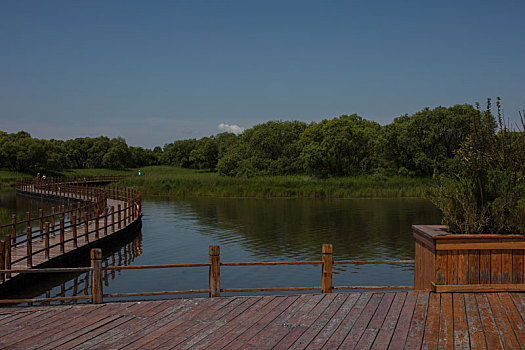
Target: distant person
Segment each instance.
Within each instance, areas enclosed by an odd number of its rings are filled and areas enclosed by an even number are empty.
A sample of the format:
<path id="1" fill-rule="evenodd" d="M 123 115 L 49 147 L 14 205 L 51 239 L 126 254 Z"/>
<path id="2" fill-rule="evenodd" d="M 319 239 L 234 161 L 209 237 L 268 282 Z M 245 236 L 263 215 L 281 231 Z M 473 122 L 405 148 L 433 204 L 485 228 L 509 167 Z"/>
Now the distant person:
<path id="1" fill-rule="evenodd" d="M 43 182 L 46 182 L 46 176 L 44 173 L 42 177 Z"/>
<path id="2" fill-rule="evenodd" d="M 138 171 L 138 176 L 141 176 L 141 170 Z"/>

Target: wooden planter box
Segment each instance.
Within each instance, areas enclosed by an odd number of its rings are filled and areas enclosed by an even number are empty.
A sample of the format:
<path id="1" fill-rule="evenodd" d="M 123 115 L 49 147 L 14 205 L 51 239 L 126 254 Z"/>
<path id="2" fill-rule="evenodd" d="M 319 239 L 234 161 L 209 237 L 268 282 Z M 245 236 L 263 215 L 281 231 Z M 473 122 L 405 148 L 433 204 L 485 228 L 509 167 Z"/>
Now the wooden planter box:
<path id="1" fill-rule="evenodd" d="M 413 225 L 413 235 L 415 239 L 415 257 L 414 290 L 430 290 L 438 292 L 470 292 L 493 291 L 525 291 L 524 277 L 525 253 L 525 235 L 466 235 L 452 234 L 445 231 L 445 226 L 439 225 Z"/>

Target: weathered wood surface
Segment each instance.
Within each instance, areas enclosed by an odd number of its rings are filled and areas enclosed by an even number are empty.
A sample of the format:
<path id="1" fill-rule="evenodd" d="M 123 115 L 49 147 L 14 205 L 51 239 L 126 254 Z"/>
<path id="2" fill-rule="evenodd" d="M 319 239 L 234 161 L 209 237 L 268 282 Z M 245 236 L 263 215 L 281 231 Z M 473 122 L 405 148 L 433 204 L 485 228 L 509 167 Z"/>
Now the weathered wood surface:
<path id="1" fill-rule="evenodd" d="M 344 293 L 274 296 L 186 299 L 82 305 L 0 308 L 0 325 L 5 332 L 0 333 L 0 348 L 19 349 L 43 348 L 48 349 L 92 348 L 109 349 L 293 349 L 431 349 L 443 348 L 480 349 L 525 349 L 525 293 L 440 293 L 411 291 L 390 293 Z"/>

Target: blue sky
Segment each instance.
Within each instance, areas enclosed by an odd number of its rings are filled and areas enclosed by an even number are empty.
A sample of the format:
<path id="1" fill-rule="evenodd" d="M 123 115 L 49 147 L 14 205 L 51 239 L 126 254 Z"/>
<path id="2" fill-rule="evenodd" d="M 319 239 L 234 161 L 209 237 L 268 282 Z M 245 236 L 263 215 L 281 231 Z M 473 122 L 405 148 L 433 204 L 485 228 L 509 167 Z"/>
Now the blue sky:
<path id="1" fill-rule="evenodd" d="M 220 132 L 219 125 L 247 127 L 270 120 L 300 120 L 308 122 L 353 113 L 384 124 L 405 113 L 413 113 L 423 108 L 484 101 L 487 97 L 502 96 L 506 117 L 516 119 L 518 110 L 525 108 L 525 31 L 523 24 L 525 1 L 183 1 L 4 1 L 0 5 L 0 130 L 11 132 L 26 130 L 35 137 L 63 139 L 87 136 L 123 136 L 130 145 L 153 147 L 181 139 L 208 136 Z"/>

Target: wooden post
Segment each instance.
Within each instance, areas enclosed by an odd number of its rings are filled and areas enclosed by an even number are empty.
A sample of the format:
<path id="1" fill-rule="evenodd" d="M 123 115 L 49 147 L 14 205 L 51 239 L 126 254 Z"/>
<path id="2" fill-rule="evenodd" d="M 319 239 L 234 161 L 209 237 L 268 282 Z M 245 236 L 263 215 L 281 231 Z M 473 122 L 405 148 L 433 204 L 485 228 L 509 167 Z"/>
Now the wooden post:
<path id="1" fill-rule="evenodd" d="M 99 239 L 99 217 L 98 212 L 95 212 L 95 239 Z"/>
<path id="2" fill-rule="evenodd" d="M 46 222 L 45 225 L 45 258 L 48 259 L 49 259 L 49 234 L 50 226 L 49 222 Z"/>
<path id="3" fill-rule="evenodd" d="M 322 268 L 322 293 L 332 293 L 332 276 L 333 254 L 333 249 L 331 244 L 323 244 L 322 249 L 322 259 L 323 263 Z"/>
<path id="4" fill-rule="evenodd" d="M 55 207 L 52 207 L 51 210 L 51 231 L 55 232 L 54 231 L 55 227 Z M 54 233 L 52 234 L 55 235 Z"/>
<path id="5" fill-rule="evenodd" d="M 73 243 L 74 248 L 76 248 L 78 247 L 78 243 L 77 226 L 77 221 L 76 216 L 74 213 L 71 218 L 72 227 Z"/>
<path id="6" fill-rule="evenodd" d="M 108 209 L 106 206 L 104 209 L 104 235 L 106 236 L 108 232 Z"/>
<path id="7" fill-rule="evenodd" d="M 5 255 L 6 257 L 5 250 L 5 242 L 6 241 L 2 240 L 0 242 L 0 269 L 3 270 L 5 269 Z M 0 273 L 0 280 L 3 282 L 5 282 L 5 275 L 4 273 Z"/>
<path id="8" fill-rule="evenodd" d="M 118 229 L 121 229 L 121 204 L 118 204 Z"/>
<path id="9" fill-rule="evenodd" d="M 65 236 L 64 221 L 64 217 L 63 215 L 60 219 L 60 252 L 63 253 L 64 253 L 65 249 L 65 242 L 64 244 Z"/>
<path id="10" fill-rule="evenodd" d="M 14 213 L 12 216 L 12 244 L 15 245 L 16 243 L 16 238 L 17 234 L 16 229 L 16 216 Z"/>
<path id="11" fill-rule="evenodd" d="M 40 236 L 42 240 L 43 238 L 44 229 L 43 216 L 43 209 L 39 209 L 39 220 Z"/>
<path id="12" fill-rule="evenodd" d="M 111 206 L 111 214 L 112 222 L 111 227 L 112 225 L 112 232 L 114 232 L 115 226 L 115 210 L 114 206 Z"/>
<path id="13" fill-rule="evenodd" d="M 27 262 L 27 267 L 30 268 L 32 267 L 32 237 L 31 226 L 27 226 L 26 238 L 27 240 L 26 244 Z"/>
<path id="14" fill-rule="evenodd" d="M 87 212 L 85 208 L 84 211 L 84 225 L 85 241 L 86 243 L 89 242 L 89 225 L 87 216 Z"/>
<path id="15" fill-rule="evenodd" d="M 99 304 L 103 302 L 103 296 L 102 273 L 102 251 L 99 247 L 91 250 L 91 257 L 92 279 L 92 300 L 93 304 Z"/>
<path id="16" fill-rule="evenodd" d="M 5 238 L 5 269 L 10 271 L 12 263 L 11 242 L 11 237 L 10 235 L 6 235 Z M 6 278 L 10 278 L 12 274 L 8 273 L 6 274 Z"/>
<path id="17" fill-rule="evenodd" d="M 31 226 L 30 214 L 29 210 L 27 213 L 26 211 L 26 227 Z"/>
<path id="18" fill-rule="evenodd" d="M 209 290 L 210 288 L 209 295 L 211 297 L 220 297 L 220 246 L 209 246 L 209 261 L 210 265 L 209 272 Z"/>
<path id="19" fill-rule="evenodd" d="M 78 202 L 77 203 L 77 213 L 76 217 L 77 217 L 79 222 L 80 222 L 81 216 L 81 205 L 80 201 Z"/>

